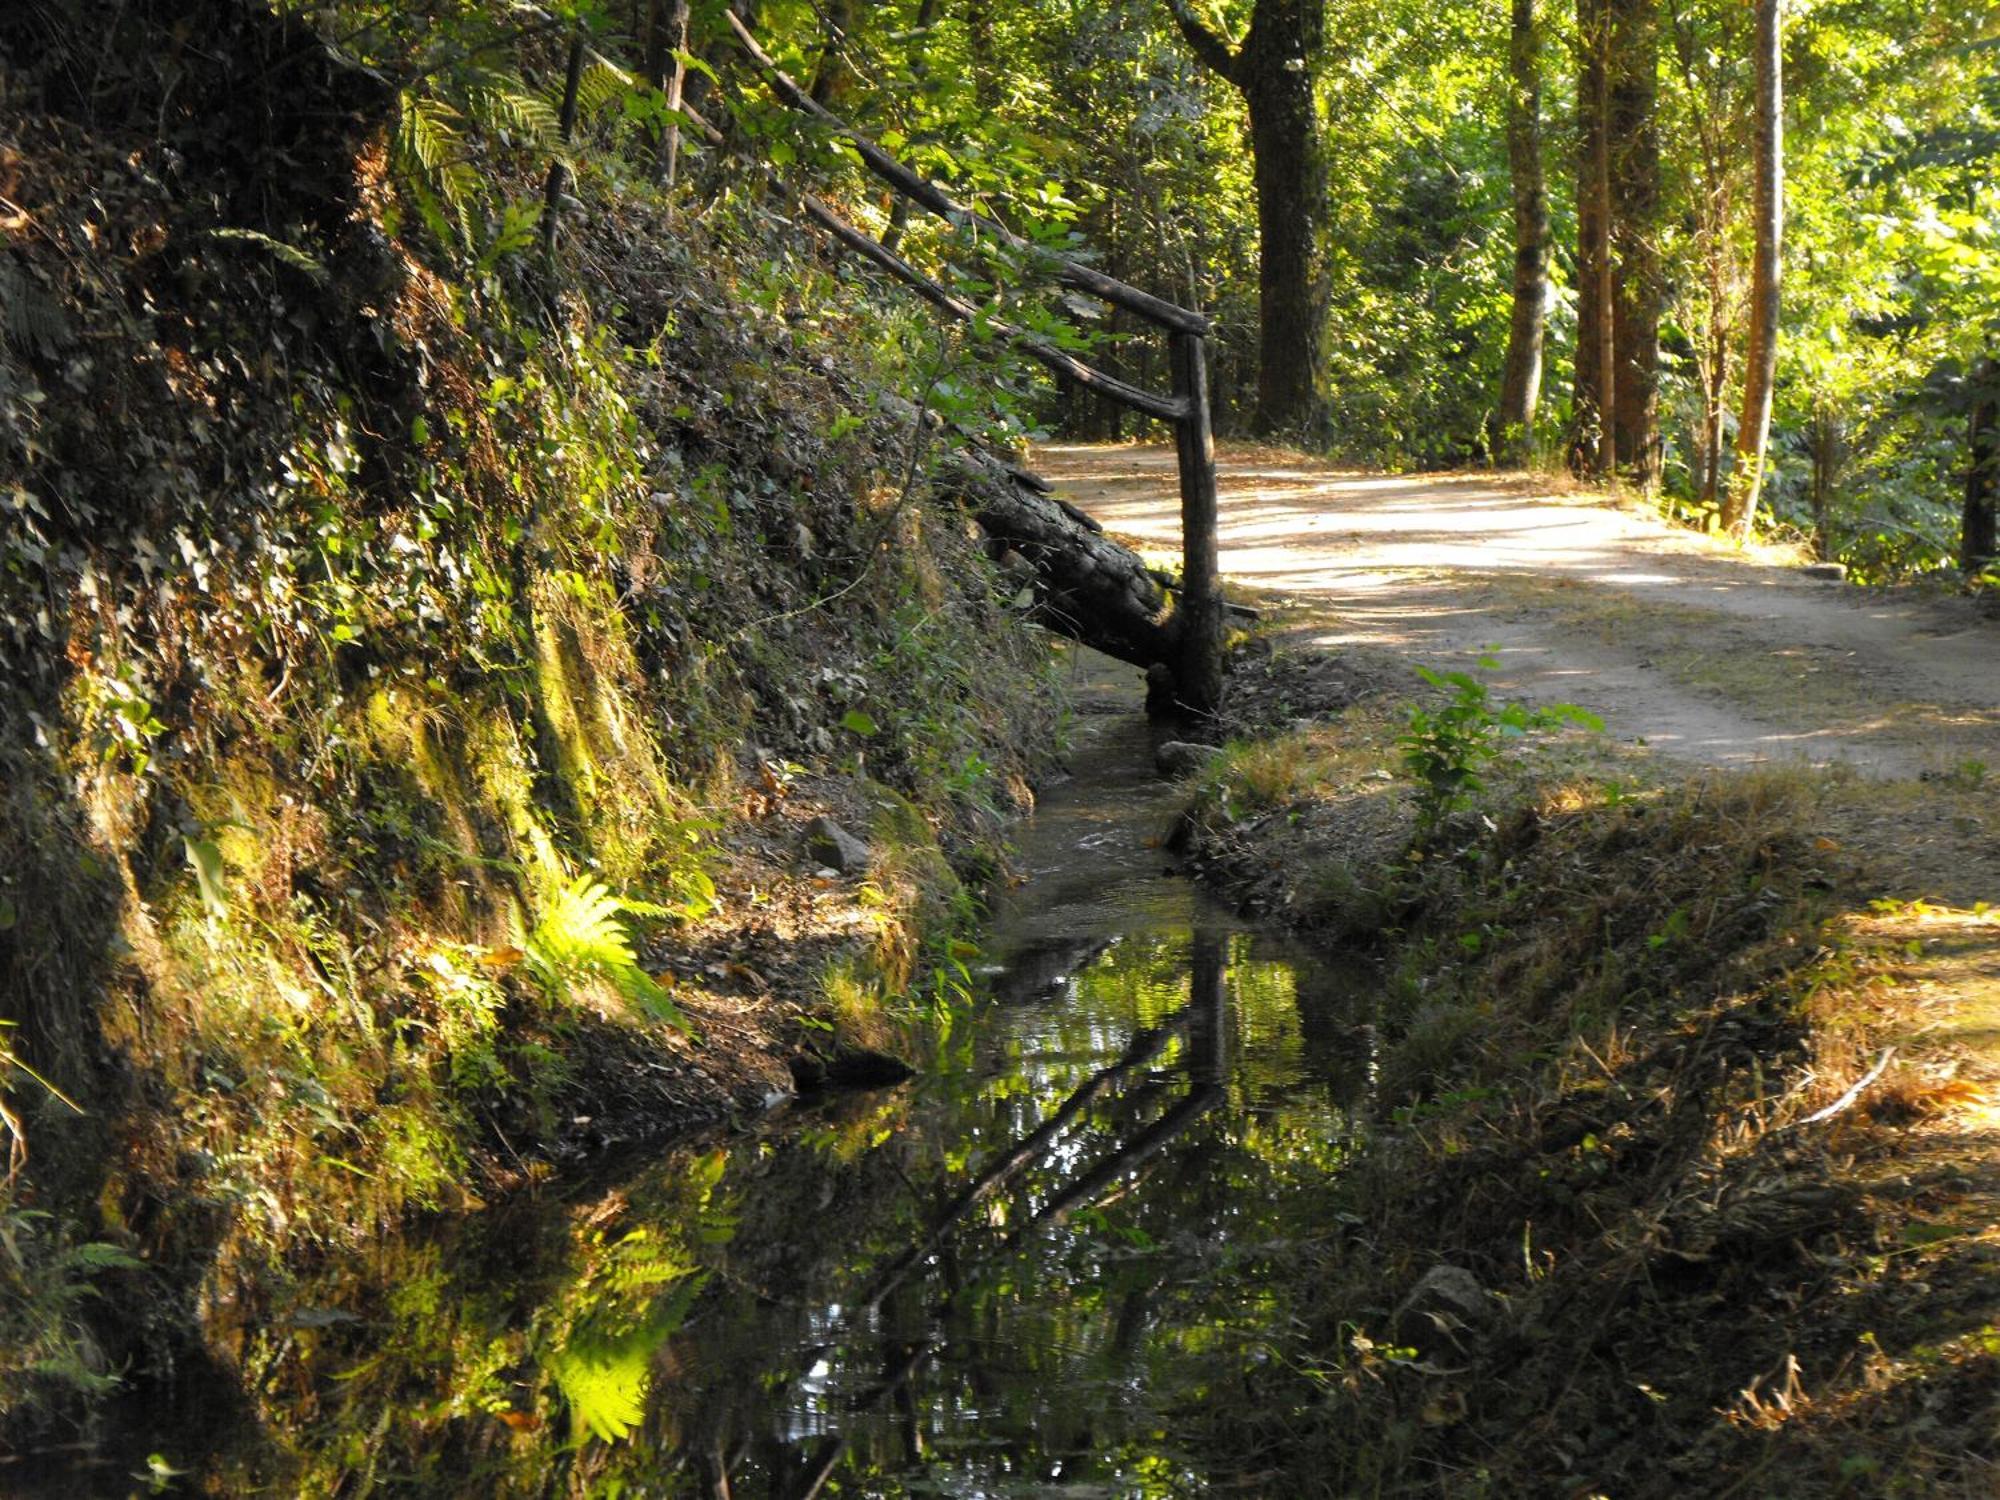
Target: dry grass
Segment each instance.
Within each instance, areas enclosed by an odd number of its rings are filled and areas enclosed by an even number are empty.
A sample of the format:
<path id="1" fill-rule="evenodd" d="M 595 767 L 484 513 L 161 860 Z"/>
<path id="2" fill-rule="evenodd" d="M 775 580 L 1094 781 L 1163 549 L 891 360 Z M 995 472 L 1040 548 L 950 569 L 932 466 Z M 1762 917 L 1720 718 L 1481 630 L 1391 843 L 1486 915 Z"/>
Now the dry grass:
<path id="1" fill-rule="evenodd" d="M 1240 751 L 1205 790 L 1190 826 L 1191 859 L 1243 898 L 1321 937 L 1370 949 L 1387 972 L 1368 1148 L 1328 1194 L 1328 1218 L 1347 1227 L 1322 1260 L 1293 1366 L 1253 1393 L 1271 1416 L 1215 1415 L 1215 1435 L 1305 1494 L 1990 1495 L 1994 1481 L 2000 1263 L 1993 1038 L 2000 991 L 2000 928 L 1972 904 L 1908 903 L 1929 878 L 1962 891 L 1992 874 L 1989 860 L 1918 863 L 1886 854 L 1921 808 L 1950 837 L 1957 790 L 1884 785 L 1806 769 L 1667 777 L 1639 759 L 1569 745 L 1511 764 L 1485 806 L 1421 845 L 1402 789 L 1343 780 L 1340 769 L 1382 760 L 1397 714 L 1377 704 L 1286 748 Z M 1429 1268 L 1460 1267 L 1482 1288 L 1476 1309 L 1438 1324 L 1397 1310 Z"/>

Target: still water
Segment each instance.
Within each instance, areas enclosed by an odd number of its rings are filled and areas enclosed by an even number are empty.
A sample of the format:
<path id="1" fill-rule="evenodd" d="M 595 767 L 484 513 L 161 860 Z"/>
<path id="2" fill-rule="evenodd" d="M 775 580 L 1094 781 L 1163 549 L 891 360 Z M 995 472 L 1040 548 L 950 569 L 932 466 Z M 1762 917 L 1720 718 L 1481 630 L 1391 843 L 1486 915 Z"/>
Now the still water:
<path id="1" fill-rule="evenodd" d="M 1144 723 L 1129 711 L 1082 714 L 1073 782 L 1052 791 L 1019 842 L 1028 881 L 1005 900 L 985 937 L 986 991 L 911 1084 L 791 1107 L 746 1130 L 673 1150 L 611 1186 L 532 1195 L 473 1221 L 377 1247 L 363 1263 L 327 1267 L 306 1301 L 251 1341 L 252 1399 L 212 1438 L 186 1426 L 157 1437 L 167 1493 L 679 1495 L 784 1500 L 817 1496 L 1142 1497 L 1211 1494 L 1219 1481 L 1187 1434 L 1229 1407 L 1244 1371 L 1272 1357 L 1324 1221 L 1325 1188 L 1349 1145 L 1365 1050 L 1349 988 L 1286 942 L 1248 929 L 1163 871 L 1158 849 L 1177 797 L 1150 775 Z M 104 1491 L 143 1492 L 126 1462 Z"/>

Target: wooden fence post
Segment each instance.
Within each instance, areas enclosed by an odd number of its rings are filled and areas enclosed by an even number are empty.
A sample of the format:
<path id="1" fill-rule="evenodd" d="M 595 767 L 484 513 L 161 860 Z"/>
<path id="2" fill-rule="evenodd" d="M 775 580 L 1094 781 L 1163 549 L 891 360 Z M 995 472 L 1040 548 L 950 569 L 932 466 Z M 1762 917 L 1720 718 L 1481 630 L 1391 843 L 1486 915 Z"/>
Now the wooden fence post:
<path id="1" fill-rule="evenodd" d="M 1180 604 L 1180 658 L 1174 668 L 1181 705 L 1192 714 L 1207 716 L 1217 713 L 1222 695 L 1223 603 L 1219 578 L 1216 475 L 1203 337 L 1175 329 L 1169 335 L 1174 395 L 1186 401 L 1186 413 L 1175 422 L 1183 530 L 1183 580 Z"/>

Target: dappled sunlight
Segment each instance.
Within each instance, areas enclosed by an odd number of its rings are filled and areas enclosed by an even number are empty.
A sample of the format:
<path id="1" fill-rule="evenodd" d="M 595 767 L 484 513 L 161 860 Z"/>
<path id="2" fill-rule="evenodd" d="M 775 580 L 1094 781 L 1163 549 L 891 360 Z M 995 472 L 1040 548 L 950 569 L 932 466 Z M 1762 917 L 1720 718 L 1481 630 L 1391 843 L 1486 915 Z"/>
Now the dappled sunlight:
<path id="1" fill-rule="evenodd" d="M 1644 510 L 1520 475 L 1359 473 L 1276 450 L 1224 443 L 1218 447 L 1220 564 L 1226 578 L 1268 608 L 1316 611 L 1307 641 L 1332 650 L 1387 649 L 1444 665 L 1499 647 L 1505 692 L 1577 701 L 1599 712 L 1614 737 L 1683 758 L 1727 766 L 1769 761 L 1845 762 L 1879 774 L 1908 776 L 1975 763 L 1999 765 L 2000 630 L 1958 608 L 1905 596 L 1883 599 L 1800 575 L 1796 550 L 1777 546 L 1732 547 L 1712 536 L 1668 526 Z M 1040 449 L 1038 464 L 1080 507 L 1151 554 L 1175 556 L 1181 535 L 1174 454 L 1163 446 L 1104 448 L 1070 444 Z"/>

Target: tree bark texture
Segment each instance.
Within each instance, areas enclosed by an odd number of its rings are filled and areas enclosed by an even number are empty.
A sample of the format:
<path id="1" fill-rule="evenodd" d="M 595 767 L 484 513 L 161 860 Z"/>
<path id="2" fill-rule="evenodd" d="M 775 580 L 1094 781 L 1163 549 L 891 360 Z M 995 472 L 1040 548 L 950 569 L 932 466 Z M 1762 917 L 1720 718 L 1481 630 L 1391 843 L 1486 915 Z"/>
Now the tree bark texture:
<path id="1" fill-rule="evenodd" d="M 1664 294 L 1657 235 L 1661 193 L 1657 109 L 1658 25 L 1656 0 L 1577 0 L 1578 70 L 1578 325 L 1571 463 L 1576 470 L 1614 467 L 1649 490 L 1659 482 L 1661 454 L 1658 420 L 1658 333 Z"/>
<path id="2" fill-rule="evenodd" d="M 1324 223 L 1327 211 L 1326 161 L 1314 96 L 1316 64 L 1325 43 L 1325 0 L 1257 0 L 1248 32 L 1234 48 L 1195 16 L 1184 0 L 1168 0 L 1173 17 L 1197 60 L 1236 86 L 1247 106 L 1259 222 L 1259 369 L 1256 429 L 1313 436 L 1325 427 L 1330 289 L 1324 261 Z"/>
<path id="3" fill-rule="evenodd" d="M 1094 529 L 1094 523 L 1039 489 L 1033 481 L 984 456 L 968 453 L 961 462 L 962 494 L 978 525 L 997 547 L 1017 555 L 1033 569 L 1033 618 L 1053 631 L 1139 667 L 1174 666 L 1181 657 L 1184 621 L 1142 557 Z"/>
<path id="4" fill-rule="evenodd" d="M 1961 539 L 1961 566 L 1968 575 L 1975 575 L 2000 558 L 2000 537 L 1996 537 L 1996 512 L 2000 512 L 2000 362 L 1989 356 L 1978 361 L 1972 374 L 1975 390 L 1968 421 L 1969 454 Z"/>
<path id="5" fill-rule="evenodd" d="M 1611 213 L 1615 292 L 1616 387 L 1612 402 L 1618 466 L 1627 479 L 1649 492 L 1657 489 L 1663 468 L 1658 413 L 1659 328 L 1665 296 L 1658 235 L 1661 199 L 1661 158 L 1657 112 L 1660 33 L 1657 0 L 1610 0 L 1609 117 L 1611 172 Z"/>
<path id="6" fill-rule="evenodd" d="M 1783 181 L 1781 0 L 1756 0 L 1753 49 L 1756 77 L 1753 217 L 1755 238 L 1748 345 L 1746 350 L 1743 402 L 1737 437 L 1737 463 L 1729 485 L 1722 518 L 1724 530 L 1741 542 L 1748 537 L 1755 518 L 1763 482 L 1772 407 L 1781 294 L 1780 281 L 1783 217 Z"/>
<path id="7" fill-rule="evenodd" d="M 1579 475 L 1594 471 L 1602 445 L 1601 434 L 1608 427 L 1604 410 L 1604 371 L 1611 367 L 1605 361 L 1608 270 L 1607 233 L 1610 224 L 1605 117 L 1609 0 L 1576 0 L 1577 114 L 1576 202 L 1577 206 L 1577 340 L 1574 360 L 1570 468 Z"/>
<path id="8" fill-rule="evenodd" d="M 823 33 L 822 45 L 808 91 L 814 101 L 824 107 L 838 109 L 844 104 L 849 82 L 849 71 L 842 52 L 850 46 L 855 20 L 854 0 L 821 0 L 818 7 Z"/>
<path id="9" fill-rule="evenodd" d="M 1531 458 L 1541 379 L 1548 293 L 1549 209 L 1542 155 L 1540 62 L 1541 36 L 1537 0 L 1512 0 L 1507 135 L 1514 215 L 1515 249 L 1512 313 L 1492 448 L 1498 461 L 1517 465 Z"/>

